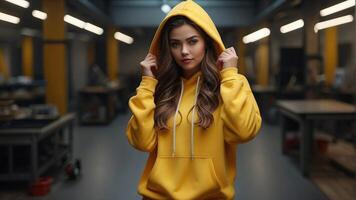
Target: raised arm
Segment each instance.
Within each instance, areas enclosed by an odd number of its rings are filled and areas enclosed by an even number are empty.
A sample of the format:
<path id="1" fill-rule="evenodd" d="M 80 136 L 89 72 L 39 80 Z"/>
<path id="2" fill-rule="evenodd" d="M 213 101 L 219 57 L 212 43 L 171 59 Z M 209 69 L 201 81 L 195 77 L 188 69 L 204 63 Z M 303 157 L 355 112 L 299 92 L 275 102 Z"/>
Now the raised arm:
<path id="1" fill-rule="evenodd" d="M 231 143 L 242 143 L 250 140 L 255 137 L 259 130 L 262 122 L 259 109 L 247 80 L 244 76 L 237 73 L 237 68 L 233 67 L 229 67 L 224 69 L 220 72 L 222 77 L 221 83 L 220 90 L 223 103 L 223 109 L 221 115 L 222 119 L 224 123 L 224 137 L 226 142 Z"/>

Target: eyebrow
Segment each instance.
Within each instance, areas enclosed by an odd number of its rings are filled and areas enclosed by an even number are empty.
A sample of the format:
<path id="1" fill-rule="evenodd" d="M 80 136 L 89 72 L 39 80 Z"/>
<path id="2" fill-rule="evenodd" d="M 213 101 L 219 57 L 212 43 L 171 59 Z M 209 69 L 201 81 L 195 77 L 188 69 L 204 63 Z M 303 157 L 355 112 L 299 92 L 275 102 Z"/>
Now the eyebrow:
<path id="1" fill-rule="evenodd" d="M 192 39 L 199 36 L 196 35 L 194 35 L 190 37 L 185 40 L 188 40 Z M 172 39 L 169 40 L 171 41 L 179 41 L 181 40 L 177 39 L 172 38 Z"/>

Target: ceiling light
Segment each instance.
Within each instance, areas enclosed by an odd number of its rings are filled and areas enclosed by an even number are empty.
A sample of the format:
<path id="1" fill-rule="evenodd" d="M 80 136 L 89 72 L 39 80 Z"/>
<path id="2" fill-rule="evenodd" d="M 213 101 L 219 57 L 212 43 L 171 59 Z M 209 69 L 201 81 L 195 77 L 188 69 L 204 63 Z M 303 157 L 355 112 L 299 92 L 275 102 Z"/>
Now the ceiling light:
<path id="1" fill-rule="evenodd" d="M 317 23 L 314 27 L 314 31 L 317 32 L 320 30 L 331 27 L 343 24 L 348 23 L 353 21 L 353 17 L 352 15 L 348 15 L 346 16 L 340 17 L 325 21 Z"/>
<path id="2" fill-rule="evenodd" d="M 28 8 L 30 4 L 29 3 L 28 1 L 22 0 L 4 0 L 6 1 L 16 5 L 24 8 Z"/>
<path id="3" fill-rule="evenodd" d="M 92 32 L 98 35 L 101 35 L 103 33 L 103 29 L 90 23 L 85 23 L 84 29 Z"/>
<path id="4" fill-rule="evenodd" d="M 300 20 L 297 20 L 291 23 L 285 25 L 280 28 L 281 33 L 285 33 L 290 32 L 297 29 L 302 28 L 304 25 L 304 21 L 302 19 L 298 19 Z"/>
<path id="5" fill-rule="evenodd" d="M 64 16 L 64 21 L 75 26 L 76 26 L 80 28 L 84 28 L 85 24 L 85 22 L 69 15 L 68 14 Z"/>
<path id="6" fill-rule="evenodd" d="M 20 19 L 17 17 L 10 15 L 0 12 L 0 20 L 2 20 L 10 23 L 17 24 L 20 22 Z"/>
<path id="7" fill-rule="evenodd" d="M 97 26 L 87 22 L 81 20 L 71 16 L 71 15 L 66 14 L 64 17 L 64 21 L 78 27 L 94 33 L 98 35 L 100 35 L 104 33 L 103 29 Z"/>
<path id="8" fill-rule="evenodd" d="M 330 7 L 324 9 L 320 11 L 320 15 L 322 16 L 326 16 L 340 11 L 351 7 L 355 6 L 355 0 L 349 0 L 342 2 Z"/>
<path id="9" fill-rule="evenodd" d="M 47 18 L 47 14 L 44 12 L 37 10 L 33 10 L 32 13 L 33 17 L 35 17 L 39 19 L 44 20 Z"/>
<path id="10" fill-rule="evenodd" d="M 270 29 L 266 28 L 263 28 L 250 34 L 243 37 L 243 41 L 245 44 L 249 43 L 254 42 L 270 35 Z"/>
<path id="11" fill-rule="evenodd" d="M 128 44 L 132 44 L 134 40 L 133 39 L 133 38 L 120 32 L 116 32 L 114 35 L 114 38 L 120 41 L 124 42 Z"/>

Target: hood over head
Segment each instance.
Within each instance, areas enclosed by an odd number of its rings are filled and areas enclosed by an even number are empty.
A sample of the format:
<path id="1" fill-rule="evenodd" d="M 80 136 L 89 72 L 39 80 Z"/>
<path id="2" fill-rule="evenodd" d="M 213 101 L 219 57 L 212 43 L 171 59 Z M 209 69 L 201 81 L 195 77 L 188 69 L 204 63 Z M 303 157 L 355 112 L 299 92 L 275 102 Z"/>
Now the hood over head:
<path id="1" fill-rule="evenodd" d="M 156 56 L 159 56 L 160 39 L 162 31 L 167 21 L 173 17 L 178 16 L 183 16 L 191 20 L 203 30 L 214 42 L 214 47 L 218 56 L 226 49 L 222 41 L 219 33 L 215 25 L 212 20 L 203 8 L 198 5 L 198 4 L 191 0 L 187 0 L 180 3 L 175 6 L 166 16 L 160 24 L 156 31 L 150 47 L 149 52 Z M 191 158 L 194 159 L 194 123 L 194 119 L 196 107 L 197 100 L 199 92 L 199 86 L 200 78 L 199 75 L 196 82 L 195 95 L 194 102 L 192 111 L 191 130 Z M 176 109 L 174 116 L 172 150 L 172 155 L 174 158 L 176 151 L 176 121 L 178 114 L 181 101 L 184 90 L 183 78 L 181 81 L 181 88 L 179 100 Z"/>
<path id="2" fill-rule="evenodd" d="M 175 16 L 184 16 L 186 17 L 198 25 L 209 37 L 213 39 L 215 48 L 218 55 L 224 51 L 225 47 L 222 41 L 219 33 L 214 23 L 205 10 L 192 0 L 188 0 L 180 3 L 175 6 L 166 16 L 160 24 L 156 31 L 150 47 L 149 52 L 157 56 L 159 52 L 159 43 L 161 35 L 162 30 L 167 21 L 171 18 Z"/>

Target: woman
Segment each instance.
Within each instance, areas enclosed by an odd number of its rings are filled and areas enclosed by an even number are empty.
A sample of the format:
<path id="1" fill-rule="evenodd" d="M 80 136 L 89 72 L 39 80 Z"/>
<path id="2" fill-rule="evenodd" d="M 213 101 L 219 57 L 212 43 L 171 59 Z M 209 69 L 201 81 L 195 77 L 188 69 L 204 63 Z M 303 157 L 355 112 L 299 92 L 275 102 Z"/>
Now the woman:
<path id="1" fill-rule="evenodd" d="M 248 83 L 245 77 L 237 73 L 237 56 L 233 47 L 226 49 L 214 24 L 206 12 L 198 5 L 192 1 L 185 1 L 180 3 L 172 9 L 161 23 L 157 30 L 146 58 L 140 63 L 143 76 L 136 95 L 130 99 L 129 106 L 133 114 L 128 124 L 126 133 L 130 144 L 139 150 L 149 152 L 149 157 L 138 187 L 138 192 L 146 199 L 233 199 L 235 194 L 234 183 L 236 172 L 236 145 L 250 140 L 255 137 L 261 125 L 260 113 Z"/>

